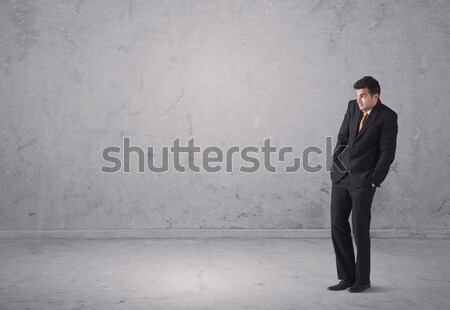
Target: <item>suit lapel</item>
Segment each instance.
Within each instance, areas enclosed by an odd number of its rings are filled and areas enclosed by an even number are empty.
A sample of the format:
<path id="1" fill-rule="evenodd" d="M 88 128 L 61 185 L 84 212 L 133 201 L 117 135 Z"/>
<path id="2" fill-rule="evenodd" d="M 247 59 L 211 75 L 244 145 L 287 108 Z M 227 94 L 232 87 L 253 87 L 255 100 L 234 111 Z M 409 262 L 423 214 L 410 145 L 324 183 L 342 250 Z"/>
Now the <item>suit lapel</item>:
<path id="1" fill-rule="evenodd" d="M 359 139 L 366 131 L 377 117 L 379 114 L 382 104 L 380 100 L 374 107 L 365 121 L 361 130 L 356 136 L 354 140 L 355 141 Z M 357 118 L 358 120 L 357 129 L 359 126 L 359 118 Z"/>
<path id="2" fill-rule="evenodd" d="M 354 114 L 355 116 L 353 119 L 351 127 L 351 133 L 353 140 L 352 138 L 353 142 L 356 138 L 358 134 L 359 123 L 362 117 L 362 113 L 359 109 L 357 103 L 355 103 L 355 110 Z"/>

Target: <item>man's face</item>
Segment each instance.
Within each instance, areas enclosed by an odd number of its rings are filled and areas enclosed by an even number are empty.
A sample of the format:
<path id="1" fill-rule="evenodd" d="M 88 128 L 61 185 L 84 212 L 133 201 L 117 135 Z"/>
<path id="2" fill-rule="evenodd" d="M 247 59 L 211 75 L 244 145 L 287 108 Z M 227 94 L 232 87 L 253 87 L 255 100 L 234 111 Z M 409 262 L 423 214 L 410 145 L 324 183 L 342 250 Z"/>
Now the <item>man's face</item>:
<path id="1" fill-rule="evenodd" d="M 365 89 L 357 89 L 356 92 L 357 97 L 357 101 L 359 108 L 363 111 L 367 111 L 373 108 L 378 101 L 378 94 L 374 94 L 372 97 L 370 94 L 368 88 L 363 88 Z"/>

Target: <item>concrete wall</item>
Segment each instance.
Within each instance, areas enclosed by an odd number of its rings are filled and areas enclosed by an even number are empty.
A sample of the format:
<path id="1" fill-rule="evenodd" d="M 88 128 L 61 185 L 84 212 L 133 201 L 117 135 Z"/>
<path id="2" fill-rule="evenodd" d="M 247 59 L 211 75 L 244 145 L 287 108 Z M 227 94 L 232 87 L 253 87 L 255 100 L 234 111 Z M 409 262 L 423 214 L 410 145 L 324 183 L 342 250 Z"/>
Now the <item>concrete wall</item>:
<path id="1" fill-rule="evenodd" d="M 364 75 L 374 75 L 382 85 L 381 100 L 399 114 L 398 151 L 391 173 L 376 194 L 372 216 L 373 228 L 447 228 L 450 222 L 450 196 L 449 187 L 450 142 L 449 137 L 450 8 L 449 1 L 192 1 L 0 1 L 0 230 L 47 229 L 248 228 L 329 228 L 330 179 L 328 171 L 285 173 L 283 164 L 278 164 L 278 172 L 270 173 L 261 169 L 255 173 L 221 171 L 217 173 L 195 172 L 138 173 L 136 164 L 132 165 L 130 173 L 103 173 L 102 149 L 111 145 L 122 146 L 124 137 L 129 137 L 133 146 L 155 146 L 155 159 L 160 161 L 159 147 L 172 145 L 177 137 L 184 146 L 192 137 L 199 147 L 261 146 L 268 137 L 275 146 L 292 146 L 298 156 L 306 146 L 325 147 L 325 136 L 336 136 L 349 100 L 354 98 L 353 82 Z M 312 158 L 312 163 L 326 164 L 323 154 Z"/>

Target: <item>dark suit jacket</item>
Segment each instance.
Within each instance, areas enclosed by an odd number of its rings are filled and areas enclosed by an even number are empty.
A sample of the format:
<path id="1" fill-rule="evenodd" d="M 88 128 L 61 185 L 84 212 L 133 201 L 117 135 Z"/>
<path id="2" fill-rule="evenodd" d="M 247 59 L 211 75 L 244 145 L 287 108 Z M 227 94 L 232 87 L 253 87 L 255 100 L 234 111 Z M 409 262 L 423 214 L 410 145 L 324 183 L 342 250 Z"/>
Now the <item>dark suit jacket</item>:
<path id="1" fill-rule="evenodd" d="M 379 187 L 386 177 L 388 173 L 395 156 L 396 146 L 396 140 L 398 131 L 397 118 L 397 114 L 378 99 L 378 101 L 365 121 L 362 130 L 358 133 L 359 124 L 363 114 L 358 107 L 356 100 L 352 100 L 348 103 L 348 107 L 338 135 L 338 140 L 333 153 L 333 161 L 331 171 L 331 178 L 333 182 L 338 182 L 348 171 L 350 178 L 352 187 L 359 187 L 370 186 L 372 183 Z"/>

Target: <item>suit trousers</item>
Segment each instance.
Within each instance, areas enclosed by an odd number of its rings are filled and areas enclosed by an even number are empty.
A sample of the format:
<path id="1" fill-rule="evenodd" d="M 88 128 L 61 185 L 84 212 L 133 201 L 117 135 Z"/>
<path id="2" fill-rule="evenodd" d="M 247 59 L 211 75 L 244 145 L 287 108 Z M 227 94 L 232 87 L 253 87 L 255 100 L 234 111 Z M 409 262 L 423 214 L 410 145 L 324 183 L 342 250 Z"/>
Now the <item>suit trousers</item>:
<path id="1" fill-rule="evenodd" d="M 331 204 L 331 232 L 333 245 L 336 257 L 336 263 L 338 279 L 365 284 L 370 282 L 370 234 L 371 206 L 376 189 L 372 187 L 372 185 L 359 188 L 351 187 L 348 172 L 341 180 L 332 183 Z M 353 234 L 357 252 L 356 263 L 349 221 L 350 212 L 352 215 L 351 219 Z"/>

